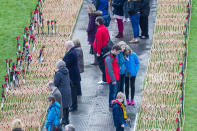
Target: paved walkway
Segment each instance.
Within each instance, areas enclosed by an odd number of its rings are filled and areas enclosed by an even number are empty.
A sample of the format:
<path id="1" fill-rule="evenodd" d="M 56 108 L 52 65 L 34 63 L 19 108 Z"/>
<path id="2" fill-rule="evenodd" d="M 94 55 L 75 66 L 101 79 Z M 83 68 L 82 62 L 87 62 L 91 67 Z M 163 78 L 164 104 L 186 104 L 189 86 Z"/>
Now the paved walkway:
<path id="1" fill-rule="evenodd" d="M 83 6 L 79 15 L 75 30 L 74 29 L 73 39 L 78 38 L 81 42 L 84 53 L 85 67 L 85 72 L 81 74 L 82 80 L 81 85 L 82 83 L 82 91 L 83 95 L 79 101 L 79 108 L 77 112 L 71 113 L 70 118 L 72 124 L 75 125 L 77 131 L 115 131 L 113 124 L 112 113 L 108 111 L 108 86 L 101 86 L 96 83 L 101 80 L 101 73 L 98 66 L 89 65 L 93 62 L 93 56 L 89 54 L 89 46 L 87 40 L 87 36 L 86 31 L 88 24 L 88 15 L 87 6 L 90 2 L 90 0 L 84 0 Z M 127 107 L 128 116 L 131 120 L 130 125 L 126 129 L 126 131 L 133 131 L 136 119 L 136 115 L 139 110 L 141 99 L 143 83 L 146 73 L 150 51 L 152 44 L 152 37 L 155 19 L 156 4 L 156 0 L 151 0 L 151 13 L 149 19 L 150 23 L 149 28 L 150 40 L 141 40 L 139 44 L 129 44 L 131 47 L 137 54 L 140 60 L 140 69 L 136 81 L 136 86 L 135 99 L 136 105 Z M 117 33 L 117 28 L 116 23 L 114 19 L 112 19 L 109 29 L 110 35 L 113 42 L 116 43 L 122 40 L 127 42 L 131 39 L 132 33 L 131 26 L 130 22 L 126 23 L 125 22 L 124 39 L 116 39 L 115 36 Z"/>

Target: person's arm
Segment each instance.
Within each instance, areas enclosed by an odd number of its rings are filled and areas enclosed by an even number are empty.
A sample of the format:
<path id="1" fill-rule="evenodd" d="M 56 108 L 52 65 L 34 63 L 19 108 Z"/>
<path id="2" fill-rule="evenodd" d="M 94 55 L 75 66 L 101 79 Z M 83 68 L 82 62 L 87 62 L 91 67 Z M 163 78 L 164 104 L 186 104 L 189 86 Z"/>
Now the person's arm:
<path id="1" fill-rule="evenodd" d="M 60 82 L 61 78 L 61 74 L 58 72 L 57 71 L 54 77 L 54 83 L 56 87 L 59 87 Z"/>
<path id="2" fill-rule="evenodd" d="M 107 71 L 112 81 L 112 82 L 116 82 L 116 81 L 113 71 L 113 66 L 112 65 L 113 59 L 108 56 L 107 56 L 105 60 L 106 65 L 107 69 Z"/>
<path id="3" fill-rule="evenodd" d="M 100 55 L 101 54 L 102 44 L 102 35 L 100 31 L 97 31 L 94 44 L 94 49 L 97 53 L 98 54 Z"/>
<path id="4" fill-rule="evenodd" d="M 73 55 L 72 54 L 68 54 L 70 55 L 66 57 L 66 55 L 63 59 L 63 60 L 66 64 L 66 67 L 69 68 L 72 66 L 73 66 L 74 60 Z"/>
<path id="5" fill-rule="evenodd" d="M 139 70 L 140 63 L 138 58 L 136 54 L 135 55 L 134 59 L 135 58 L 136 71 L 136 74 Z"/>
<path id="6" fill-rule="evenodd" d="M 51 109 L 48 113 L 46 123 L 45 124 L 45 128 L 49 130 L 48 131 L 52 130 L 51 129 L 52 124 L 55 118 L 56 114 L 53 113 L 55 112 L 54 109 Z"/>

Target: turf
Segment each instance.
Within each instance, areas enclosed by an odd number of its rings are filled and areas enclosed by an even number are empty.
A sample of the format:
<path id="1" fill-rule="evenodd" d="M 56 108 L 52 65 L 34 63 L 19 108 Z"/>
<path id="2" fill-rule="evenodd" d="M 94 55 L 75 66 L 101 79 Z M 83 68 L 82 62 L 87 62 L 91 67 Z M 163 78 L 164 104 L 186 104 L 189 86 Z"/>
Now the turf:
<path id="1" fill-rule="evenodd" d="M 185 93 L 186 91 L 185 98 L 185 118 L 184 131 L 196 131 L 197 129 L 197 120 L 196 122 L 197 114 L 197 21 L 196 23 L 197 17 L 197 1 L 195 0 L 193 0 L 192 3 L 192 7 L 191 24 L 191 28 L 188 49 L 188 56 L 187 75 L 186 86 Z"/>
<path id="2" fill-rule="evenodd" d="M 38 0 L 1 0 L 0 5 L 0 88 L 4 81 L 4 77 L 6 74 L 6 68 L 5 59 L 13 59 L 14 63 L 16 60 L 16 48 L 17 44 L 16 40 L 16 36 L 18 36 L 22 37 L 24 32 L 24 27 L 29 25 L 30 23 L 30 11 L 34 10 L 35 7 L 38 2 Z M 1 97 L 1 87 L 0 89 L 0 99 Z M 22 45 L 22 38 L 20 42 Z"/>

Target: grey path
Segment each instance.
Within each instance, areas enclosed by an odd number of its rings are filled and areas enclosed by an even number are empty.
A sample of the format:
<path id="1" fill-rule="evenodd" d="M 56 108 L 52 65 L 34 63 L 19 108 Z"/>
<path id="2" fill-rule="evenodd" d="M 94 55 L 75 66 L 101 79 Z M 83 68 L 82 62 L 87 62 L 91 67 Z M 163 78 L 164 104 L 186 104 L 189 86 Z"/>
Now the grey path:
<path id="1" fill-rule="evenodd" d="M 101 80 L 101 72 L 97 66 L 90 65 L 93 61 L 93 56 L 89 54 L 89 46 L 87 40 L 87 36 L 86 31 L 88 23 L 88 15 L 87 6 L 90 0 L 85 0 L 79 16 L 73 36 L 73 39 L 78 38 L 81 42 L 84 53 L 85 67 L 85 72 L 81 74 L 82 78 L 82 90 L 83 96 L 80 98 L 78 107 L 79 107 L 78 111 L 70 114 L 70 120 L 73 125 L 75 125 L 77 131 L 114 131 L 113 121 L 111 112 L 108 111 L 108 86 L 100 86 L 96 83 Z M 132 33 L 130 21 L 125 23 L 124 38 L 122 39 L 116 39 L 115 36 L 117 33 L 117 28 L 116 23 L 114 19 L 112 19 L 109 29 L 110 35 L 113 42 L 116 43 L 122 40 L 126 41 L 137 54 L 140 60 L 140 69 L 136 81 L 136 86 L 135 99 L 136 105 L 127 107 L 128 116 L 131 120 L 130 127 L 128 126 L 125 131 L 133 131 L 136 119 L 136 115 L 139 110 L 142 92 L 143 83 L 146 73 L 148 62 L 150 55 L 150 51 L 152 44 L 152 37 L 155 19 L 156 4 L 156 0 L 151 0 L 151 13 L 149 19 L 150 24 L 149 25 L 149 30 L 150 40 L 141 40 L 139 44 L 129 44 L 128 40 L 129 41 L 132 37 Z"/>

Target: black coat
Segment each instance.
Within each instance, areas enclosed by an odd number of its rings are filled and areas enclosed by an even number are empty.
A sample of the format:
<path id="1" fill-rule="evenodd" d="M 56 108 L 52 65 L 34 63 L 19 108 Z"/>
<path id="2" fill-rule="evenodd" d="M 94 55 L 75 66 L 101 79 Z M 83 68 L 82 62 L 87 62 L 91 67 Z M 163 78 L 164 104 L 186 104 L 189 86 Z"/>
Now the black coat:
<path id="1" fill-rule="evenodd" d="M 131 12 L 129 9 L 128 7 L 128 12 L 130 16 L 132 16 L 138 13 L 140 13 L 142 5 L 141 0 L 137 0 L 135 1 L 131 1 L 131 3 L 132 3 L 134 8 L 133 9 Z M 128 3 L 129 5 L 129 2 Z"/>
<path id="2" fill-rule="evenodd" d="M 142 16 L 149 16 L 150 11 L 150 7 L 149 3 L 150 5 L 149 0 L 142 0 L 141 3 L 141 11 L 140 11 Z"/>
<path id="3" fill-rule="evenodd" d="M 70 49 L 66 54 L 63 59 L 63 60 L 66 64 L 67 69 L 68 67 L 70 79 L 72 82 L 76 82 L 77 83 L 81 81 L 80 72 L 79 73 L 78 62 L 78 58 L 77 53 L 75 49 L 75 47 L 74 47 Z"/>
<path id="4" fill-rule="evenodd" d="M 124 16 L 124 13 L 123 8 L 125 0 L 113 0 L 112 7 L 113 5 L 114 11 L 113 9 L 113 14 L 121 16 Z"/>
<path id="5" fill-rule="evenodd" d="M 75 48 L 78 58 L 78 64 L 79 72 L 82 73 L 84 72 L 84 61 L 82 48 L 79 46 L 75 46 Z"/>
<path id="6" fill-rule="evenodd" d="M 62 104 L 63 108 L 67 108 L 71 106 L 72 102 L 71 91 L 70 85 L 69 72 L 67 68 L 65 67 L 62 68 L 56 72 L 54 79 L 54 83 L 57 88 L 58 88 L 61 93 L 62 97 Z"/>

